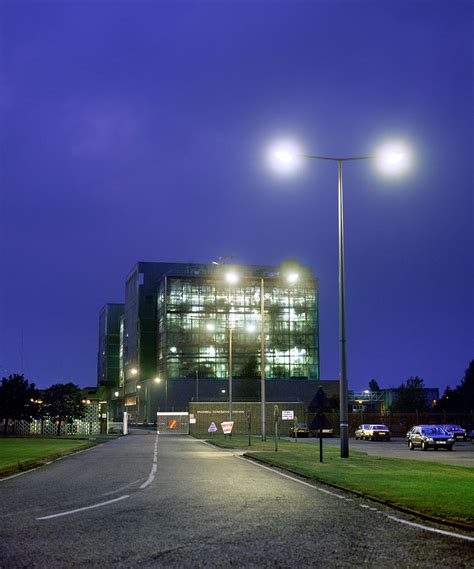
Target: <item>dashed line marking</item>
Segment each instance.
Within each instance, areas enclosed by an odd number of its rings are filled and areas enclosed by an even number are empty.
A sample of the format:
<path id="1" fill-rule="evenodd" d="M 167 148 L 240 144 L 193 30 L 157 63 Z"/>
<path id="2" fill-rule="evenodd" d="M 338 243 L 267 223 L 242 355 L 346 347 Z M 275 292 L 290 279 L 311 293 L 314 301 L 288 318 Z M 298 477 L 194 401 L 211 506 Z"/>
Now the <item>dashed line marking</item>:
<path id="1" fill-rule="evenodd" d="M 150 485 L 153 481 L 154 480 L 157 469 L 157 453 L 158 439 L 159 433 L 157 433 L 154 447 L 153 462 L 151 471 L 148 478 L 148 479 L 138 488 L 143 489 Z"/>

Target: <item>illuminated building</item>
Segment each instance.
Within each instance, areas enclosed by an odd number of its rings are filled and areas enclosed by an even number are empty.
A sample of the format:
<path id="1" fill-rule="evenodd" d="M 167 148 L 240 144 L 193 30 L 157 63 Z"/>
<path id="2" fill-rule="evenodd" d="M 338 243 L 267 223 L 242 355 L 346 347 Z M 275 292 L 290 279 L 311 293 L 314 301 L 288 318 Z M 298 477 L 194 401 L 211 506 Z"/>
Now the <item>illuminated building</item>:
<path id="1" fill-rule="evenodd" d="M 157 410 L 185 410 L 189 401 L 225 401 L 231 360 L 236 399 L 244 376 L 254 375 L 256 388 L 254 398 L 258 400 L 261 356 L 261 289 L 264 285 L 264 331 L 265 369 L 267 400 L 308 401 L 315 394 L 315 381 L 319 380 L 318 292 L 316 279 L 308 268 L 289 261 L 277 266 L 258 266 L 217 264 L 137 263 L 127 277 L 120 346 L 120 375 L 124 382 L 120 394 L 126 410 L 137 420 L 153 421 Z M 235 276 L 231 284 L 228 279 L 230 272 Z M 230 335 L 232 344 L 232 355 L 230 359 Z"/>

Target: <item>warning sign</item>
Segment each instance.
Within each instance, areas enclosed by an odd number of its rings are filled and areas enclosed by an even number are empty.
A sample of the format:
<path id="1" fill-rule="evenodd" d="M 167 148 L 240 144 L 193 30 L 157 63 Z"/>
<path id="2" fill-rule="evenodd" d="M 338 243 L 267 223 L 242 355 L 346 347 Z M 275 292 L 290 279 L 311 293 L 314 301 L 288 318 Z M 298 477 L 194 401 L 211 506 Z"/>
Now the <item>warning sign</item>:
<path id="1" fill-rule="evenodd" d="M 169 420 L 167 424 L 169 429 L 176 429 L 177 425 L 177 420 L 173 419 L 174 420 Z"/>
<path id="2" fill-rule="evenodd" d="M 222 422 L 221 425 L 222 430 L 224 434 L 230 434 L 232 433 L 232 429 L 234 425 L 234 422 L 232 421 L 228 421 L 226 422 Z"/>
<path id="3" fill-rule="evenodd" d="M 217 431 L 217 427 L 215 423 L 213 422 L 212 421 L 208 428 L 208 432 L 212 433 Z"/>

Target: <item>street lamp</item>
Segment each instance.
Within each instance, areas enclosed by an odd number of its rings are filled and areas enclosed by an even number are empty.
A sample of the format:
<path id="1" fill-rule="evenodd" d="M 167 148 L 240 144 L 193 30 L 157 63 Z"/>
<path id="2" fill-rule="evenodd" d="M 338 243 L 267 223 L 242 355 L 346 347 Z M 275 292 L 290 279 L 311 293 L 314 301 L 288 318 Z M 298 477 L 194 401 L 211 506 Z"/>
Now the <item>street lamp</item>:
<path id="1" fill-rule="evenodd" d="M 266 386 L 265 363 L 265 328 L 264 313 L 265 309 L 264 298 L 264 286 L 265 284 L 264 277 L 260 277 L 260 332 L 261 374 L 261 379 L 260 383 L 261 393 L 261 440 L 266 442 Z M 299 278 L 299 274 L 295 272 L 291 272 L 285 275 L 286 280 L 291 284 L 295 284 Z M 226 273 L 226 280 L 230 283 L 236 284 L 240 277 L 234 272 Z M 247 331 L 255 331 L 255 326 L 250 324 Z M 251 326 L 254 330 L 248 330 Z M 255 278 L 250 275 L 248 278 Z"/>
<path id="2" fill-rule="evenodd" d="M 348 388 L 346 358 L 345 305 L 344 243 L 344 222 L 343 199 L 342 167 L 344 162 L 366 160 L 375 158 L 378 166 L 381 171 L 392 175 L 400 173 L 409 165 L 407 153 L 402 143 L 390 143 L 382 146 L 380 151 L 374 156 L 334 157 L 301 154 L 286 148 L 275 148 L 273 153 L 274 159 L 282 164 L 282 173 L 286 174 L 292 171 L 299 165 L 297 159 L 306 158 L 337 162 L 338 172 L 338 223 L 339 277 L 339 331 L 340 353 L 340 453 L 341 458 L 349 458 L 348 417 Z"/>

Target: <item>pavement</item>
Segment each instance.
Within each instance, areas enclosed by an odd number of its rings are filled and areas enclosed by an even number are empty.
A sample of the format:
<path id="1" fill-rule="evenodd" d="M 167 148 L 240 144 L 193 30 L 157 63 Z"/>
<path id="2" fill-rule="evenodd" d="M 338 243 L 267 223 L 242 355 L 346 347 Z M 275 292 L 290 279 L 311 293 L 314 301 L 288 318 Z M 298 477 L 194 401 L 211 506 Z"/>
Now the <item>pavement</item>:
<path id="1" fill-rule="evenodd" d="M 216 448 L 187 436 L 145 434 L 123 437 L 76 454 L 29 472 L 0 480 L 0 565 L 1 569 L 86 567 L 91 568 L 181 567 L 185 568 L 272 567 L 286 568 L 323 567 L 424 567 L 474 567 L 474 536 L 427 524 L 378 504 L 296 478 L 244 459 L 237 453 Z"/>

